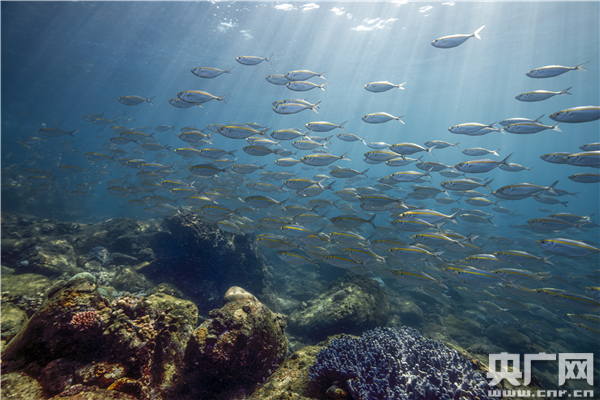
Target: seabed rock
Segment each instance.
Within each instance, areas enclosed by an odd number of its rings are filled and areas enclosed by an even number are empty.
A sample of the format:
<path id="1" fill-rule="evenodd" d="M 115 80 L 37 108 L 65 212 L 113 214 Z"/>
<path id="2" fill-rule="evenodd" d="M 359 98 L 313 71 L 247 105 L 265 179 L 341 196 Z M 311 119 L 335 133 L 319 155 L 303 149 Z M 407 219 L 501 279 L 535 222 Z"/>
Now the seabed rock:
<path id="1" fill-rule="evenodd" d="M 321 341 L 332 335 L 343 333 L 352 334 L 359 334 L 366 330 L 385 325 L 389 317 L 390 305 L 385 290 L 374 280 L 358 275 L 351 275 L 344 278 L 330 289 L 316 298 L 310 301 L 307 308 L 298 310 L 292 313 L 289 318 L 289 332 L 313 341 Z"/>
<path id="2" fill-rule="evenodd" d="M 185 366 L 179 382 L 179 387 L 171 391 L 167 399 L 228 399 L 240 393 L 251 390 L 270 375 L 286 357 L 288 346 L 284 333 L 285 317 L 272 312 L 252 295 L 241 288 L 231 288 L 224 300 L 224 306 L 209 313 L 210 318 L 201 324 L 194 332 L 188 343 L 184 359 Z"/>

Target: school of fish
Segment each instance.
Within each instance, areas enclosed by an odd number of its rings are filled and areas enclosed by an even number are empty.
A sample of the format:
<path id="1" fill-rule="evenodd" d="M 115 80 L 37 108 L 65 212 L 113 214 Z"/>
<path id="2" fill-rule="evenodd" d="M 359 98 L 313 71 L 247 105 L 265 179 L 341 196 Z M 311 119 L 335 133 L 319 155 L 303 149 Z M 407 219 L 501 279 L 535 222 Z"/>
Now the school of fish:
<path id="1" fill-rule="evenodd" d="M 84 124 L 102 126 L 103 145 L 85 152 L 89 169 L 61 163 L 53 171 L 15 165 L 3 168 L 3 176 L 13 179 L 23 175 L 43 195 L 52 188 L 54 175 L 67 174 L 81 179 L 68 191 L 83 198 L 98 187 L 132 207 L 142 207 L 148 214 L 173 215 L 188 210 L 229 233 L 255 235 L 258 244 L 269 249 L 288 265 L 311 268 L 329 265 L 374 277 L 398 280 L 403 286 L 418 287 L 445 301 L 452 301 L 452 293 L 467 293 L 510 323 L 519 324 L 525 310 L 535 316 L 531 321 L 546 330 L 563 323 L 592 338 L 600 335 L 600 290 L 598 269 L 582 274 L 576 263 L 599 265 L 598 227 L 593 216 L 567 212 L 568 198 L 577 195 L 560 189 L 560 180 L 569 179 L 584 185 L 600 183 L 600 143 L 581 143 L 572 151 L 538 155 L 548 163 L 579 166 L 583 172 L 567 176 L 557 174 L 555 181 L 527 183 L 518 173 L 529 168 L 510 161 L 513 153 L 480 147 L 460 149 L 459 144 L 440 140 L 412 143 L 369 142 L 362 136 L 346 132 L 345 124 L 363 124 L 352 114 L 342 121 L 321 121 L 315 116 L 326 101 L 311 104 L 295 92 L 323 91 L 339 82 L 325 81 L 327 72 L 298 69 L 265 76 L 266 84 L 282 86 L 282 99 L 273 99 L 272 112 L 281 115 L 278 126 L 265 126 L 258 122 L 211 121 L 207 126 L 169 126 L 141 127 L 124 113 L 109 118 L 102 113 L 83 116 Z M 600 106 L 575 104 L 561 111 L 549 107 L 548 114 L 553 123 L 513 116 L 495 123 L 448 121 L 448 131 L 456 135 L 479 136 L 491 134 L 535 134 L 545 130 L 566 131 L 569 124 L 600 120 Z M 213 93 L 191 89 L 173 92 L 171 100 L 128 94 L 114 100 L 128 107 L 183 108 L 227 106 L 228 97 L 237 93 Z M 238 56 L 236 67 L 190 66 L 192 73 L 200 79 L 242 79 L 245 68 L 260 68 L 263 63 L 277 65 L 272 53 L 267 56 Z M 49 122 L 19 144 L 28 149 L 43 145 L 43 141 L 78 138 L 79 129 L 67 131 Z M 576 66 L 547 65 L 523 73 L 533 79 L 550 79 L 561 74 L 585 72 L 584 63 Z M 520 201 L 536 201 L 545 205 L 565 207 L 564 213 L 549 209 L 547 217 L 530 219 L 519 213 Z M 444 36 L 430 42 L 437 49 L 451 49 L 479 36 L 485 25 L 470 34 Z M 572 87 L 556 92 L 541 90 L 519 94 L 516 99 L 523 102 L 543 101 L 555 96 L 570 96 L 569 90 L 586 90 Z M 382 81 L 365 82 L 364 89 L 374 94 L 400 89 L 398 96 L 406 93 L 405 82 Z M 402 123 L 404 116 L 381 111 L 364 114 L 360 119 L 368 124 Z M 515 174 L 514 183 L 500 187 L 480 176 L 496 169 Z M 311 116 L 304 126 L 288 127 L 284 116 L 305 111 Z M 461 150 L 465 161 L 452 165 L 443 164 L 444 152 Z M 381 162 L 387 164 L 393 172 L 385 176 L 371 176 L 370 169 Z M 347 152 L 331 154 L 327 146 L 336 140 L 346 142 Z M 177 135 L 181 146 L 174 148 L 161 143 L 163 135 Z M 251 163 L 236 163 L 236 154 L 242 152 L 257 159 Z M 521 225 L 502 226 L 503 218 L 521 218 Z M 502 227 L 515 233 L 510 235 L 493 235 Z"/>

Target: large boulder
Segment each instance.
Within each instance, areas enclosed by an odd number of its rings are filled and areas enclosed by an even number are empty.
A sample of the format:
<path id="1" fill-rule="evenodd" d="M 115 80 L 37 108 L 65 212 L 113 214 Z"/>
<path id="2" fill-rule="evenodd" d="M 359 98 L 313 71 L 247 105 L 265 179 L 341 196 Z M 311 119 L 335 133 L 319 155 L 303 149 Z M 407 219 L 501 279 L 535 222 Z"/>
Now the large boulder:
<path id="1" fill-rule="evenodd" d="M 285 317 L 272 312 L 252 295 L 239 287 L 226 295 L 224 307 L 209 312 L 210 317 L 196 329 L 188 343 L 184 359 L 185 365 L 178 390 L 171 392 L 171 398 L 184 399 L 210 398 L 215 399 L 227 399 L 241 392 L 250 390 L 269 376 L 285 358 L 288 349 L 287 340 L 284 334 Z"/>
<path id="2" fill-rule="evenodd" d="M 289 331 L 310 341 L 315 342 L 324 340 L 329 336 L 342 333 L 358 335 L 366 330 L 385 325 L 388 319 L 390 311 L 390 305 L 385 289 L 372 279 L 358 275 L 349 275 L 336 283 L 327 291 L 309 302 L 309 306 L 295 311 L 289 316 Z"/>

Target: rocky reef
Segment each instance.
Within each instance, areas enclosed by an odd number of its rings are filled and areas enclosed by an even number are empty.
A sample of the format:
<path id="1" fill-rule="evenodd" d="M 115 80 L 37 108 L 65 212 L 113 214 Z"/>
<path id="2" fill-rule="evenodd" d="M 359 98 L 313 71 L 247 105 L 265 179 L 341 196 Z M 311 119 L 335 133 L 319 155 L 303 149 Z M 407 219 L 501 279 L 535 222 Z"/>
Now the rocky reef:
<path id="1" fill-rule="evenodd" d="M 66 223 L 29 216 L 2 214 L 2 287 L 1 302 L 2 398 L 29 399 L 215 399 L 358 399 L 381 394 L 368 379 L 347 377 L 354 368 L 342 363 L 368 363 L 377 374 L 377 387 L 408 388 L 417 393 L 432 393 L 431 385 L 443 387 L 469 375 L 448 348 L 431 344 L 411 331 L 372 330 L 384 326 L 398 328 L 408 325 L 466 355 L 465 347 L 471 352 L 468 357 L 481 372 L 488 354 L 527 348 L 534 352 L 541 351 L 531 331 L 512 331 L 499 320 L 486 320 L 481 307 L 456 293 L 405 287 L 392 280 L 375 279 L 326 265 L 294 267 L 284 264 L 267 248 L 259 247 L 251 235 L 227 233 L 187 212 L 157 220 L 140 221 L 129 218 L 118 218 L 94 224 Z M 428 370 L 420 360 L 419 367 L 402 378 L 394 377 L 398 370 L 357 354 L 393 354 L 399 358 L 397 338 L 417 343 L 426 360 L 436 360 Z M 445 372 L 437 382 L 434 372 L 443 367 L 448 371 L 461 370 L 464 375 Z M 370 344 L 356 345 L 357 341 L 368 330 Z M 424 374 L 435 380 L 416 381 Z M 344 366 L 337 372 L 319 373 L 336 370 L 335 363 Z M 412 376 L 412 386 L 401 380 Z M 469 394 L 475 389 L 462 386 Z"/>
<path id="2" fill-rule="evenodd" d="M 221 296 L 230 286 L 242 286 L 261 297 L 272 306 L 276 305 L 268 284 L 268 267 L 253 238 L 249 235 L 227 233 L 220 230 L 215 225 L 206 223 L 193 213 L 184 213 L 158 220 L 139 221 L 131 218 L 117 218 L 94 224 L 67 223 L 30 216 L 2 215 L 2 264 L 9 272 L 18 274 L 31 273 L 53 278 L 69 278 L 77 273 L 88 272 L 96 277 L 100 286 L 107 286 L 116 291 L 147 294 L 160 283 L 174 284 L 182 295 L 198 305 L 200 313 L 205 315 L 211 310 L 220 306 Z"/>
<path id="3" fill-rule="evenodd" d="M 48 295 L 48 299 L 6 347 L 3 356 L 3 374 L 8 374 L 7 387 L 11 387 L 10 382 L 20 382 L 22 373 L 34 378 L 40 386 L 40 398 L 76 396 L 80 393 L 96 393 L 94 398 L 176 399 L 197 398 L 230 398 L 229 395 L 246 390 L 263 381 L 283 360 L 287 353 L 287 341 L 284 334 L 285 318 L 272 312 L 252 295 L 240 288 L 235 288 L 238 297 L 226 296 L 224 307 L 210 312 L 211 318 L 196 328 L 198 312 L 194 303 L 160 293 L 141 298 L 125 296 L 110 301 L 99 293 L 95 278 L 87 273 L 52 288 Z"/>

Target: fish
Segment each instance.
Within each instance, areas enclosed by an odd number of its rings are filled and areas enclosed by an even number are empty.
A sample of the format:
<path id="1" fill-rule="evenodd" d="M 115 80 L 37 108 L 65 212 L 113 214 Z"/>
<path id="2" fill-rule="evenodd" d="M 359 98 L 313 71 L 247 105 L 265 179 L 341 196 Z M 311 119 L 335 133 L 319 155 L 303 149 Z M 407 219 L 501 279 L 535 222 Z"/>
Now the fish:
<path id="1" fill-rule="evenodd" d="M 344 141 L 349 142 L 361 141 L 366 145 L 365 138 L 361 138 L 356 135 L 347 133 L 341 133 L 336 135 L 339 139 Z"/>
<path id="2" fill-rule="evenodd" d="M 558 92 L 554 92 L 545 90 L 538 90 L 530 92 L 523 93 L 516 96 L 515 98 L 520 101 L 529 102 L 542 101 L 550 98 L 557 95 L 569 95 L 573 94 L 568 92 L 572 87 L 568 88 Z"/>
<path id="3" fill-rule="evenodd" d="M 434 147 L 440 149 L 446 148 L 449 147 L 454 147 L 459 148 L 458 145 L 461 142 L 453 143 L 455 144 L 440 140 L 432 140 L 424 143 L 425 146 L 430 147 Z"/>
<path id="4" fill-rule="evenodd" d="M 600 167 L 600 151 L 587 151 L 589 152 L 574 153 L 569 155 L 565 157 L 566 164 L 578 166 L 593 167 Z"/>
<path id="5" fill-rule="evenodd" d="M 538 68 L 531 70 L 526 73 L 527 76 L 533 78 L 545 78 L 554 77 L 565 73 L 574 70 L 587 71 L 583 66 L 590 62 L 588 61 L 574 67 L 568 67 L 556 65 L 552 65 Z"/>
<path id="6" fill-rule="evenodd" d="M 575 227 L 581 229 L 581 225 L 568 222 L 560 219 L 550 218 L 534 218 L 536 219 L 531 219 L 527 221 L 528 224 L 537 229 L 541 229 L 555 231 L 562 230 Z"/>
<path id="7" fill-rule="evenodd" d="M 318 121 L 316 122 L 312 122 L 305 124 L 305 126 L 309 131 L 322 132 L 327 132 L 332 130 L 336 128 L 341 128 L 339 129 L 345 130 L 344 127 L 347 121 L 345 121 L 341 124 L 337 125 L 333 123 L 325 121 Z"/>
<path id="8" fill-rule="evenodd" d="M 234 67 L 224 70 L 219 69 L 210 67 L 199 67 L 191 69 L 191 72 L 195 75 L 202 78 L 214 78 L 223 74 L 224 73 L 231 74 L 231 71 Z"/>
<path id="9" fill-rule="evenodd" d="M 66 131 L 56 128 L 45 128 L 45 127 L 37 130 L 38 133 L 45 136 L 50 137 L 58 137 L 64 135 L 74 136 L 75 135 L 79 132 L 79 128 L 73 131 Z"/>
<path id="10" fill-rule="evenodd" d="M 505 250 L 492 253 L 496 256 L 496 258 L 506 262 L 519 264 L 540 263 L 546 263 L 551 265 L 555 265 L 549 261 L 549 257 L 544 258 L 533 255 L 524 251 L 516 250 Z"/>
<path id="11" fill-rule="evenodd" d="M 467 135 L 476 133 L 486 128 L 491 128 L 497 130 L 494 126 L 496 122 L 487 125 L 479 123 L 464 123 L 452 126 L 453 127 L 448 128 L 449 131 L 456 134 L 467 134 Z"/>
<path id="12" fill-rule="evenodd" d="M 547 187 L 529 183 L 525 183 L 513 184 L 502 187 L 496 190 L 495 193 L 511 197 L 512 196 L 530 196 L 540 192 L 556 194 L 554 188 L 558 182 L 557 180 Z"/>
<path id="13" fill-rule="evenodd" d="M 498 167 L 499 168 L 504 171 L 511 172 L 517 172 L 525 170 L 531 170 L 533 169 L 529 167 L 525 167 L 519 164 L 515 163 L 502 163 L 504 164 L 499 164 Z"/>
<path id="14" fill-rule="evenodd" d="M 230 125 L 226 125 L 218 128 L 217 131 L 220 134 L 228 138 L 235 139 L 246 139 L 254 135 L 260 135 L 264 136 L 267 130 L 268 129 L 259 130 L 244 126 Z"/>
<path id="15" fill-rule="evenodd" d="M 514 153 L 511 153 L 501 161 L 497 161 L 488 159 L 475 160 L 463 162 L 453 166 L 453 168 L 462 172 L 469 173 L 484 173 L 488 172 L 502 164 L 506 164 L 508 160 Z"/>
<path id="16" fill-rule="evenodd" d="M 309 109 L 316 113 L 319 113 L 318 109 L 321 101 L 314 104 L 289 103 L 285 103 L 279 104 L 273 107 L 273 111 L 279 114 L 292 114 L 300 112 Z"/>
<path id="17" fill-rule="evenodd" d="M 378 93 L 384 92 L 394 88 L 399 88 L 397 89 L 405 90 L 406 89 L 402 86 L 406 84 L 406 82 L 397 85 L 386 81 L 376 81 L 378 82 L 373 82 L 365 85 L 364 88 L 365 89 L 371 92 Z"/>
<path id="18" fill-rule="evenodd" d="M 362 175 L 366 178 L 368 178 L 366 174 L 369 170 L 369 168 L 368 168 L 362 172 L 355 170 L 351 168 L 337 168 L 330 171 L 329 172 L 330 175 L 336 178 L 341 178 L 345 179 L 354 177 L 358 175 Z"/>
<path id="19" fill-rule="evenodd" d="M 189 171 L 194 175 L 201 176 L 212 176 L 217 174 L 221 172 L 226 172 L 227 168 L 221 169 L 211 164 L 200 164 L 189 167 Z"/>
<path id="20" fill-rule="evenodd" d="M 387 252 L 393 257 L 399 260 L 404 261 L 414 261 L 423 260 L 431 258 L 435 258 L 439 260 L 439 256 L 444 253 L 443 251 L 437 252 L 431 252 L 424 248 L 413 246 L 406 246 L 404 247 L 398 247 L 390 248 Z"/>
<path id="21" fill-rule="evenodd" d="M 298 238 L 303 238 L 314 234 L 316 234 L 309 229 L 303 226 L 297 224 L 295 225 L 285 225 L 279 228 L 280 231 L 287 236 Z"/>
<path id="22" fill-rule="evenodd" d="M 470 148 L 463 150 L 462 151 L 463 154 L 470 156 L 481 156 L 489 154 L 494 154 L 492 155 L 498 156 L 498 152 L 502 148 L 499 148 L 495 150 L 488 150 L 480 147 L 476 147 L 474 148 Z"/>
<path id="23" fill-rule="evenodd" d="M 246 146 L 242 148 L 243 151 L 248 154 L 255 156 L 265 156 L 274 153 L 274 151 L 268 148 L 263 146 L 254 145 L 252 146 Z"/>
<path id="24" fill-rule="evenodd" d="M 291 81 L 282 75 L 273 74 L 265 77 L 266 80 L 270 83 L 277 85 L 285 85 Z"/>
<path id="25" fill-rule="evenodd" d="M 429 147 L 427 148 L 414 143 L 397 143 L 389 146 L 389 149 L 394 152 L 402 155 L 409 154 L 413 154 L 417 152 L 425 151 L 433 156 L 432 151 L 435 147 Z"/>
<path id="26" fill-rule="evenodd" d="M 282 129 L 271 132 L 270 135 L 273 139 L 280 140 L 291 140 L 306 136 L 301 130 L 296 128 L 291 128 L 293 129 Z"/>
<path id="27" fill-rule="evenodd" d="M 133 96 L 122 96 L 118 98 L 118 101 L 123 104 L 129 106 L 135 106 L 140 104 L 144 102 L 148 102 L 149 104 L 154 105 L 151 100 L 155 97 L 145 98 L 135 95 Z"/>
<path id="28" fill-rule="evenodd" d="M 431 224 L 435 224 L 442 221 L 447 220 L 458 225 L 457 218 L 461 210 L 458 210 L 452 214 L 448 215 L 442 213 L 438 211 L 427 209 L 417 209 L 404 212 L 398 215 L 402 219 L 412 219 L 426 222 Z"/>
<path id="29" fill-rule="evenodd" d="M 361 119 L 365 122 L 373 124 L 383 123 L 387 122 L 391 120 L 396 120 L 404 124 L 406 123 L 402 119 L 405 115 L 399 116 L 401 117 L 396 117 L 388 113 L 384 112 L 375 112 L 377 113 L 372 113 L 364 115 Z"/>
<path id="30" fill-rule="evenodd" d="M 451 48 L 456 47 L 460 45 L 470 38 L 473 37 L 482 40 L 478 33 L 486 26 L 484 25 L 471 34 L 461 34 L 446 36 L 436 39 L 430 43 L 435 47 L 444 49 Z"/>
<path id="31" fill-rule="evenodd" d="M 364 153 L 364 155 L 367 159 L 375 161 L 379 161 L 381 162 L 391 160 L 402 156 L 402 155 L 393 151 L 379 150 L 373 150 L 375 151 L 370 151 L 366 153 Z"/>
<path id="32" fill-rule="evenodd" d="M 535 244 L 546 251 L 563 256 L 570 257 L 584 257 L 600 253 L 600 249 L 584 242 L 565 238 L 555 238 L 551 239 L 546 239 L 536 240 Z"/>
<path id="33" fill-rule="evenodd" d="M 488 186 L 495 178 L 483 183 L 478 182 L 471 179 L 458 179 L 446 181 L 441 182 L 441 186 L 445 189 L 452 190 L 469 190 L 474 189 L 480 187 L 484 187 L 491 191 L 492 193 L 492 189 Z"/>
<path id="34" fill-rule="evenodd" d="M 555 121 L 559 122 L 570 123 L 580 123 L 594 121 L 600 119 L 600 106 L 583 106 L 579 107 L 575 107 L 559 111 L 552 114 L 549 117 Z"/>
<path id="35" fill-rule="evenodd" d="M 308 264 L 312 264 L 317 265 L 317 261 L 312 259 L 297 251 L 286 250 L 284 251 L 280 251 L 276 253 L 279 258 L 284 261 L 292 265 L 299 266 Z"/>
<path id="36" fill-rule="evenodd" d="M 340 156 L 336 156 L 332 154 L 315 154 L 304 156 L 299 160 L 304 164 L 314 166 L 324 166 L 329 165 L 339 160 L 345 160 L 350 161 L 350 159 L 346 157 L 350 150 L 349 150 Z"/>
<path id="37" fill-rule="evenodd" d="M 325 91 L 325 86 L 329 84 L 327 83 L 321 85 L 315 84 L 311 82 L 297 81 L 291 81 L 293 82 L 288 82 L 285 86 L 289 89 L 295 91 L 306 91 L 318 88 L 324 91 Z"/>
<path id="38" fill-rule="evenodd" d="M 365 223 L 369 223 L 374 229 L 378 229 L 377 228 L 374 223 L 374 220 L 377 214 L 373 214 L 368 220 L 362 218 L 354 215 L 342 215 L 331 218 L 330 220 L 334 225 L 345 228 L 357 228 Z"/>
<path id="39" fill-rule="evenodd" d="M 220 96 L 215 96 L 209 93 L 204 91 L 190 90 L 185 90 L 187 91 L 182 91 L 177 94 L 178 98 L 184 101 L 192 103 L 204 103 L 213 100 L 217 100 L 221 102 L 226 103 L 223 99 L 227 96 L 227 94 Z"/>
<path id="40" fill-rule="evenodd" d="M 567 164 L 567 159 L 565 158 L 573 153 L 565 152 L 556 152 L 554 153 L 550 153 L 540 156 L 540 158 L 544 161 L 556 164 Z"/>
<path id="41" fill-rule="evenodd" d="M 569 179 L 575 182 L 582 183 L 599 183 L 600 181 L 600 174 L 596 173 L 578 173 L 580 174 L 575 174 L 568 176 L 568 180 Z"/>
<path id="42" fill-rule="evenodd" d="M 178 98 L 171 98 L 168 102 L 175 107 L 180 108 L 190 108 L 196 106 L 202 108 L 204 107 L 200 104 L 202 103 L 196 103 L 184 101 Z"/>
<path id="43" fill-rule="evenodd" d="M 325 71 L 320 73 L 316 73 L 308 70 L 293 70 L 295 71 L 290 71 L 288 72 L 284 75 L 288 80 L 293 81 L 305 81 L 312 78 L 313 77 L 317 76 L 323 79 L 327 79 L 322 75 L 327 72 Z"/>
<path id="44" fill-rule="evenodd" d="M 563 132 L 558 126 L 560 122 L 552 126 L 546 125 L 540 123 L 528 122 L 523 122 L 521 123 L 517 123 L 506 125 L 503 129 L 504 131 L 516 134 L 532 134 L 540 132 L 548 129 L 559 132 Z"/>
<path id="45" fill-rule="evenodd" d="M 275 54 L 273 53 L 268 56 L 263 58 L 262 57 L 250 56 L 238 56 L 235 60 L 239 63 L 245 65 L 251 66 L 256 65 L 266 60 L 269 64 L 273 64 L 271 62 L 271 57 Z"/>
<path id="46" fill-rule="evenodd" d="M 516 123 L 526 122 L 541 123 L 541 119 L 543 118 L 545 114 L 542 114 L 541 116 L 534 120 L 533 119 L 523 118 L 518 117 L 502 120 L 498 122 L 500 125 L 504 126 Z"/>

